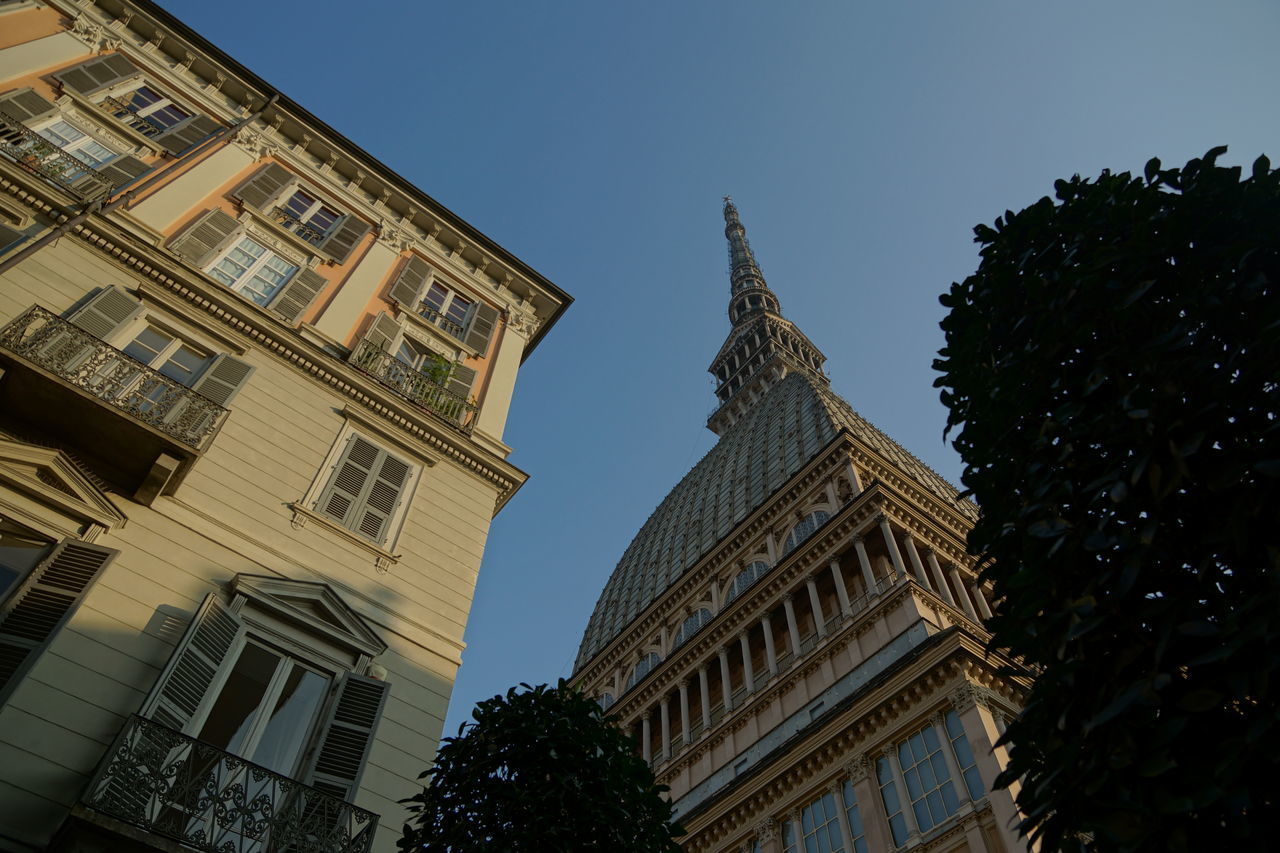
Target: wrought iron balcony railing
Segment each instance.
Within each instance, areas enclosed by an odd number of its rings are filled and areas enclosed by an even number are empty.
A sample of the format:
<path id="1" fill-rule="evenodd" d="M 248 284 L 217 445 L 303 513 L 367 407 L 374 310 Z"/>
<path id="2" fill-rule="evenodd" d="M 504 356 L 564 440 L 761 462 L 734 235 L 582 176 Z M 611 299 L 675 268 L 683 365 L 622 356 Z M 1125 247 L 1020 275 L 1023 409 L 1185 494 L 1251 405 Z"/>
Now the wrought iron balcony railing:
<path id="1" fill-rule="evenodd" d="M 309 244 L 316 245 L 322 242 L 327 232 L 301 220 L 290 211 L 283 207 L 275 207 L 270 214 L 272 220 Z"/>
<path id="2" fill-rule="evenodd" d="M 465 327 L 451 320 L 440 312 L 424 302 L 419 305 L 418 314 L 425 319 L 459 340 L 463 340 L 465 336 Z"/>
<path id="3" fill-rule="evenodd" d="M 369 853 L 379 816 L 317 788 L 311 787 L 135 714 L 123 727 L 81 799 L 89 809 L 204 853 Z"/>
<path id="4" fill-rule="evenodd" d="M 362 341 L 350 359 L 349 363 L 412 402 L 443 418 L 469 434 L 474 424 L 476 406 L 464 397 L 450 390 L 441 382 L 429 374 L 398 359 L 368 341 Z"/>
<path id="5" fill-rule="evenodd" d="M 42 307 L 34 306 L 0 329 L 0 348 L 84 391 L 111 407 L 194 449 L 199 449 L 209 435 L 215 432 L 228 411 L 198 392 L 158 372 Z"/>
<path id="6" fill-rule="evenodd" d="M 167 128 L 154 119 L 143 115 L 139 115 L 136 107 L 131 103 L 115 97 L 106 97 L 100 103 L 101 107 L 138 132 L 148 137 L 154 137 L 165 131 Z"/>
<path id="7" fill-rule="evenodd" d="M 0 110 L 0 153 L 30 172 L 84 201 L 91 201 L 107 195 L 115 184 L 108 178 L 25 126 L 21 121 Z"/>

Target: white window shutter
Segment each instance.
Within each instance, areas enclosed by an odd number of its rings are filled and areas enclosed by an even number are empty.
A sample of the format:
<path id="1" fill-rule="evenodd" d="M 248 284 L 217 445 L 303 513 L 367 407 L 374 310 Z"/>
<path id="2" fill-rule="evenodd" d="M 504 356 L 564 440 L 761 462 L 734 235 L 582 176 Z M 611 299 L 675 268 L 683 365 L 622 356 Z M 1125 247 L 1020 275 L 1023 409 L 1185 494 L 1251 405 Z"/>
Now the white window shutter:
<path id="1" fill-rule="evenodd" d="M 370 442 L 353 433 L 348 437 L 346 446 L 317 502 L 316 511 L 351 529 L 351 520 L 357 517 L 370 479 L 384 452 Z"/>
<path id="2" fill-rule="evenodd" d="M 0 112 L 17 121 L 26 124 L 31 124 L 51 117 L 58 112 L 57 106 L 29 88 L 24 88 L 5 93 L 0 99 Z"/>
<path id="3" fill-rule="evenodd" d="M 412 254 L 392 284 L 389 290 L 390 298 L 411 310 L 416 309 L 421 298 L 422 292 L 433 271 L 431 266 L 420 256 Z"/>
<path id="4" fill-rule="evenodd" d="M 270 203 L 276 200 L 295 179 L 292 173 L 276 163 L 269 163 L 255 173 L 231 193 L 232 197 L 240 200 L 245 204 L 260 210 L 266 209 Z"/>
<path id="5" fill-rule="evenodd" d="M 482 355 L 486 353 L 490 339 L 496 325 L 499 313 L 497 309 L 483 302 L 479 302 L 476 306 L 466 335 L 464 343 Z"/>
<path id="6" fill-rule="evenodd" d="M 224 407 L 228 406 L 230 402 L 247 382 L 255 368 L 246 361 L 224 353 L 217 356 L 192 384 L 191 388 Z"/>
<path id="7" fill-rule="evenodd" d="M 297 323 L 306 309 L 310 306 L 327 283 L 326 279 L 313 269 L 303 268 L 294 274 L 281 288 L 268 306 L 289 323 Z"/>
<path id="8" fill-rule="evenodd" d="M 344 263 L 350 256 L 355 247 L 370 230 L 370 225 L 354 215 L 346 215 L 317 246 L 317 250 L 323 252 L 338 264 Z"/>
<path id="9" fill-rule="evenodd" d="M 117 286 L 111 285 L 100 290 L 95 296 L 71 313 L 67 319 L 74 325 L 100 339 L 108 339 L 138 316 L 144 310 L 141 302 Z"/>
<path id="10" fill-rule="evenodd" d="M 143 715 L 177 731 L 183 731 L 202 708 L 206 695 L 227 658 L 235 648 L 243 630 L 243 625 L 239 617 L 219 601 L 217 593 L 210 593 L 206 597 L 142 708 Z"/>
<path id="11" fill-rule="evenodd" d="M 194 266 L 201 267 L 208 263 L 231 235 L 237 232 L 240 227 L 239 220 L 222 210 L 214 208 L 201 215 L 168 244 L 170 251 L 187 260 Z"/>
<path id="12" fill-rule="evenodd" d="M 94 167 L 96 172 L 109 182 L 113 192 L 148 172 L 152 168 L 147 164 L 134 156 L 125 156 L 115 158 L 104 164 Z"/>
<path id="13" fill-rule="evenodd" d="M 389 692 L 387 682 L 348 672 L 339 686 L 336 697 L 326 715 L 305 782 L 347 801 L 354 800 Z"/>
<path id="14" fill-rule="evenodd" d="M 447 384 L 447 388 L 450 392 L 459 396 L 465 401 L 469 399 L 472 386 L 477 374 L 476 370 L 459 364 L 454 366 Z"/>
<path id="15" fill-rule="evenodd" d="M 34 664 L 41 651 L 46 647 L 84 599 L 92 585 L 119 551 L 72 539 L 65 539 L 55 546 L 50 555 L 40 562 L 0 606 L 0 706 L 6 700 L 19 681 Z"/>
<path id="16" fill-rule="evenodd" d="M 408 464 L 393 456 L 384 452 L 365 494 L 356 519 L 356 531 L 378 544 L 384 544 L 388 536 L 391 521 L 402 499 L 411 469 Z"/>
<path id="17" fill-rule="evenodd" d="M 204 140 L 223 126 L 217 121 L 207 116 L 197 115 L 176 125 L 153 137 L 153 141 L 163 146 L 169 153 L 177 155 L 182 153 Z"/>
<path id="18" fill-rule="evenodd" d="M 401 326 L 397 320 L 385 312 L 381 312 L 373 318 L 353 354 L 359 354 L 365 347 L 361 346 L 368 343 L 368 349 L 375 349 L 385 353 L 391 353 L 402 332 Z"/>
<path id="19" fill-rule="evenodd" d="M 84 95 L 90 95 L 138 75 L 140 73 L 136 66 L 122 54 L 114 53 L 98 57 L 64 70 L 53 75 L 65 89 L 69 89 Z"/>

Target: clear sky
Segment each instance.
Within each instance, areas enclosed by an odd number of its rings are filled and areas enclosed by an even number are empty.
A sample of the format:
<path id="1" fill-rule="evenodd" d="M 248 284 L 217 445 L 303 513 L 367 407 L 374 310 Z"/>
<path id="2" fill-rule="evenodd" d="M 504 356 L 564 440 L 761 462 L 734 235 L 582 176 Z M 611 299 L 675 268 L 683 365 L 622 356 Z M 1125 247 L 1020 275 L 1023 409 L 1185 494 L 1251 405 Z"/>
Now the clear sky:
<path id="1" fill-rule="evenodd" d="M 960 459 L 941 441 L 945 412 L 932 385 L 931 361 L 942 342 L 937 295 L 977 266 L 971 227 L 1051 193 L 1054 178 L 1140 168 L 1153 154 L 1172 166 L 1226 143 L 1228 163 L 1248 163 L 1264 152 L 1279 162 L 1280 5 L 1272 0 L 1032 3 L 1012 0 L 781 3 L 746 0 L 488 2 L 163 0 L 164 7 L 571 293 L 578 301 L 524 366 L 505 438 L 532 479 L 495 520 L 484 560 L 446 733 L 454 732 L 476 702 L 521 681 L 536 683 L 568 675 L 595 599 L 626 545 L 664 495 L 714 442 L 704 424 L 714 402 L 707 367 L 727 332 L 728 279 L 720 198 L 733 194 L 764 272 L 787 314 L 826 354 L 833 387 L 867 417 L 955 483 Z"/>

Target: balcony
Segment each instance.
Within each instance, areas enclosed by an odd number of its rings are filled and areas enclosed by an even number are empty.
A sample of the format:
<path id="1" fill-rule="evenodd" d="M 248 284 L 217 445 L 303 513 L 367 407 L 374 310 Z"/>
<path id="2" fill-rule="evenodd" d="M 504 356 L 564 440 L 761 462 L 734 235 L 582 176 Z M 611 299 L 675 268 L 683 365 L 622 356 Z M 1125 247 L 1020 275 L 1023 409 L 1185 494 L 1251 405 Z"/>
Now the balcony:
<path id="1" fill-rule="evenodd" d="M 141 134 L 148 137 L 154 137 L 164 132 L 168 129 L 155 119 L 148 116 L 140 115 L 138 110 L 132 103 L 116 97 L 107 97 L 101 101 L 100 106 L 117 118 Z"/>
<path id="2" fill-rule="evenodd" d="M 465 327 L 453 321 L 424 301 L 418 308 L 418 315 L 457 339 L 462 341 L 465 337 Z"/>
<path id="3" fill-rule="evenodd" d="M 139 834 L 152 847 L 171 850 L 173 841 L 190 850 L 220 853 L 369 853 L 379 816 L 315 787 L 311 787 L 137 715 L 131 717 L 112 745 L 87 788 L 75 813 L 79 820 L 138 840 Z M 122 833 L 115 821 L 130 829 Z"/>
<path id="4" fill-rule="evenodd" d="M 319 245 L 325 238 L 326 232 L 298 218 L 294 213 L 283 207 L 278 206 L 272 209 L 269 215 L 274 222 L 292 233 L 300 239 L 313 246 Z"/>
<path id="5" fill-rule="evenodd" d="M 400 360 L 368 341 L 362 341 L 350 358 L 350 363 L 359 370 L 375 379 L 409 401 L 443 419 L 469 435 L 474 425 L 476 406 L 464 397 L 448 389 L 445 384 L 431 375 Z"/>
<path id="6" fill-rule="evenodd" d="M 84 202 L 89 202 L 107 196 L 114 187 L 113 181 L 64 151 L 45 138 L 27 128 L 21 121 L 6 113 L 0 111 L 0 153 L 20 167 Z"/>
<path id="7" fill-rule="evenodd" d="M 163 490 L 170 493 L 191 463 L 202 452 L 223 421 L 228 411 L 203 395 L 141 363 L 48 310 L 35 305 L 0 329 L 0 410 L 7 419 L 73 448 L 99 474 L 147 502 Z"/>

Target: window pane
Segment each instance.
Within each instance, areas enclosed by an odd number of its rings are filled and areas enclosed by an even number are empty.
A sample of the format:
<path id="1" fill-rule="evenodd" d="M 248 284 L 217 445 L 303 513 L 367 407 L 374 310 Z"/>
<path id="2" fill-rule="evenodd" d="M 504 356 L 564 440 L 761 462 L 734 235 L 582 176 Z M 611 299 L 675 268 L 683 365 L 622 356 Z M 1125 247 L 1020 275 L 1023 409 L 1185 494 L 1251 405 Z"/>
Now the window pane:
<path id="1" fill-rule="evenodd" d="M 213 705 L 197 737 L 215 746 L 237 754 L 244 745 L 270 682 L 281 660 L 278 655 L 254 644 L 246 644 Z"/>
<path id="2" fill-rule="evenodd" d="M 25 527 L 0 517 L 0 602 L 35 565 L 48 554 L 52 547 L 52 541 Z"/>
<path id="3" fill-rule="evenodd" d="M 145 107 L 150 106 L 161 100 L 161 96 L 151 88 L 146 86 L 142 86 L 129 95 L 128 102 L 133 106 L 138 109 Z"/>
<path id="4" fill-rule="evenodd" d="M 91 167 L 100 165 L 114 158 L 114 152 L 92 139 L 86 139 L 71 153 L 80 161 Z"/>
<path id="5" fill-rule="evenodd" d="M 162 333 L 151 327 L 147 327 L 141 332 L 124 348 L 124 352 L 130 356 L 147 365 L 151 365 L 161 351 L 172 343 L 173 338 Z"/>
<path id="6" fill-rule="evenodd" d="M 199 369 L 204 365 L 206 359 L 204 355 L 186 346 L 181 346 L 158 370 L 162 374 L 186 385 L 190 385 Z"/>
<path id="7" fill-rule="evenodd" d="M 271 712 L 270 717 L 251 759 L 277 772 L 288 775 L 294 771 L 303 748 L 309 736 L 319 709 L 328 689 L 329 679 L 294 662 L 282 691 Z"/>
<path id="8" fill-rule="evenodd" d="M 188 112 L 172 104 L 168 104 L 154 109 L 145 116 L 152 123 L 164 129 L 172 128 L 190 116 Z"/>
<path id="9" fill-rule="evenodd" d="M 437 283 L 432 283 L 428 289 L 423 301 L 429 308 L 437 312 L 441 311 L 449 292 L 443 287 Z"/>
<path id="10" fill-rule="evenodd" d="M 449 320 L 459 325 L 463 325 L 472 303 L 469 301 L 455 294 L 450 304 L 446 315 Z"/>
<path id="11" fill-rule="evenodd" d="M 315 203 L 316 199 L 304 191 L 299 190 L 294 192 L 285 205 L 285 210 L 297 219 L 302 219 L 307 212 Z"/>
<path id="12" fill-rule="evenodd" d="M 59 120 L 39 132 L 41 136 L 60 147 L 65 147 L 84 138 L 84 134 L 64 120 Z"/>

